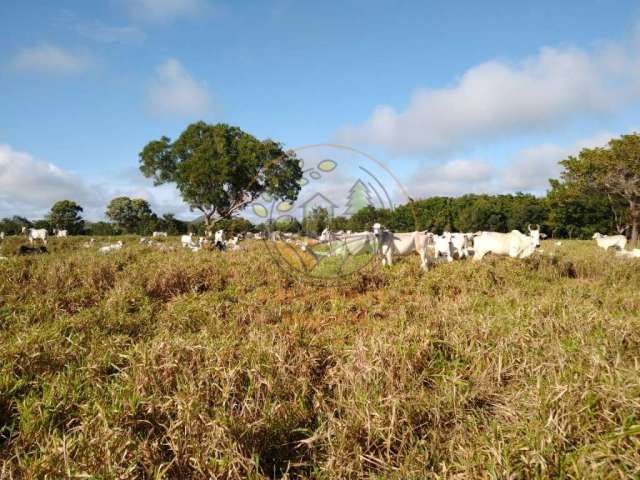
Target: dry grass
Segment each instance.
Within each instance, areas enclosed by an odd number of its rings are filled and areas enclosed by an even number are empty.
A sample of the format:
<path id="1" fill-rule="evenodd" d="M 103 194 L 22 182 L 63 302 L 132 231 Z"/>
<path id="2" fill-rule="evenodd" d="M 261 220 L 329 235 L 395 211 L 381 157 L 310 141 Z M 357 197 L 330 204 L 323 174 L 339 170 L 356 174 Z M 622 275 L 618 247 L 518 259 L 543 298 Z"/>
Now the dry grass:
<path id="1" fill-rule="evenodd" d="M 130 238 L 123 251 L 104 255 L 77 248 L 85 240 L 54 241 L 49 255 L 8 259 L 0 264 L 0 478 L 58 478 L 83 475 L 106 478 L 638 478 L 640 470 L 640 261 L 616 259 L 588 242 L 545 243 L 546 255 L 520 261 L 492 258 L 480 264 L 465 262 L 439 265 L 422 275 L 416 258 L 406 259 L 386 270 L 373 263 L 343 285 L 320 286 L 285 277 L 256 242 L 246 252 L 161 252 L 139 246 Z M 5 255 L 14 251 L 18 241 L 12 238 L 1 246 Z"/>

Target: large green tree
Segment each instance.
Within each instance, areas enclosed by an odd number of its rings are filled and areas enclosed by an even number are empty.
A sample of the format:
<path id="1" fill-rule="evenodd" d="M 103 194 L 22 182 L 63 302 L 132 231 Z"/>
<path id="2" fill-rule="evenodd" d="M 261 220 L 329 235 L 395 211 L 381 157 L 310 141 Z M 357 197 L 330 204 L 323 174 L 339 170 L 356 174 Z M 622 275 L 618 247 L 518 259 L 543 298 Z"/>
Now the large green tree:
<path id="1" fill-rule="evenodd" d="M 549 213 L 547 223 L 550 232 L 553 237 L 590 238 L 595 231 L 604 232 L 611 232 L 617 229 L 619 225 L 616 221 L 617 216 L 612 209 L 611 201 L 606 195 L 595 193 L 585 195 L 583 191 L 574 185 L 555 179 L 550 179 L 551 188 L 547 193 L 546 200 Z"/>
<path id="2" fill-rule="evenodd" d="M 637 244 L 640 225 L 640 135 L 634 133 L 610 140 L 607 146 L 603 148 L 583 149 L 576 157 L 572 156 L 560 162 L 563 166 L 562 179 L 567 183 L 587 194 L 597 194 L 606 195 L 612 203 L 612 216 L 615 211 L 616 205 L 623 201 L 627 207 L 626 217 L 631 227 L 631 241 Z"/>
<path id="3" fill-rule="evenodd" d="M 128 197 L 118 197 L 111 200 L 107 208 L 106 215 L 108 218 L 129 233 L 137 232 L 145 225 L 155 220 L 156 217 L 147 201 L 143 199 L 132 199 Z"/>
<path id="4" fill-rule="evenodd" d="M 71 234 L 78 234 L 83 232 L 84 222 L 80 214 L 83 212 L 83 208 L 74 201 L 66 200 L 56 202 L 52 207 L 47 217 L 49 223 L 53 229 L 62 230 L 66 230 Z"/>
<path id="5" fill-rule="evenodd" d="M 260 140 L 236 127 L 223 124 L 210 125 L 202 121 L 188 126 L 174 142 L 164 136 L 147 144 L 139 155 L 141 173 L 154 179 L 156 185 L 174 182 L 183 199 L 191 208 L 202 212 L 206 229 L 211 230 L 214 224 L 239 212 L 265 192 L 280 200 L 295 201 L 300 189 L 299 181 L 302 177 L 302 170 L 294 152 L 285 152 L 280 144 L 271 140 Z"/>

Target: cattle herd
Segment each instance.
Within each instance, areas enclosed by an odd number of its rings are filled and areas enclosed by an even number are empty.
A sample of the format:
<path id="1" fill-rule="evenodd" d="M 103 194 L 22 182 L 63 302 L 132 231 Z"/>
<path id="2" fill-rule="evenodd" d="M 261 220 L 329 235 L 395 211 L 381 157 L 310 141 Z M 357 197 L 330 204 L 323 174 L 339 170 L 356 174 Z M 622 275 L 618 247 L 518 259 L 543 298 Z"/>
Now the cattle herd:
<path id="1" fill-rule="evenodd" d="M 224 229 L 205 236 L 196 237 L 191 233 L 180 236 L 180 244 L 183 248 L 196 252 L 208 247 L 223 251 L 242 250 L 241 239 L 256 239 L 276 242 L 283 241 L 299 248 L 319 261 L 327 257 L 342 255 L 356 255 L 367 252 L 379 255 L 383 265 L 392 265 L 394 258 L 416 253 L 420 256 L 421 269 L 428 270 L 429 259 L 452 261 L 469 257 L 476 261 L 482 260 L 487 254 L 501 255 L 521 259 L 531 256 L 540 246 L 540 239 L 545 237 L 538 226 L 528 225 L 528 235 L 516 230 L 506 233 L 484 231 L 472 233 L 457 233 L 445 232 L 440 235 L 425 231 L 417 231 L 404 233 L 394 232 L 384 228 L 381 224 L 375 223 L 369 232 L 333 231 L 326 227 L 319 236 L 309 235 L 305 237 L 279 231 L 237 234 L 227 240 Z M 640 258 L 640 249 L 626 250 L 627 238 L 623 235 L 604 235 L 596 232 L 592 237 L 596 242 L 597 246 L 605 250 L 614 247 L 618 256 L 628 258 Z M 25 228 L 21 229 L 31 245 L 20 247 L 19 254 L 46 252 L 49 234 L 46 229 Z M 152 239 L 142 238 L 138 241 L 142 245 L 167 250 L 175 249 L 156 240 L 169 237 L 167 232 L 152 232 Z M 125 243 L 121 240 L 115 243 L 100 246 L 97 252 L 106 253 L 121 250 Z M 52 233 L 59 238 L 68 238 L 68 231 L 55 229 Z M 86 249 L 93 248 L 96 240 L 92 238 L 81 246 Z M 0 241 L 5 240 L 5 233 L 0 231 Z M 33 247 L 37 240 L 41 241 L 43 246 Z M 7 260 L 1 255 L 0 260 Z M 557 247 L 562 242 L 556 242 Z"/>

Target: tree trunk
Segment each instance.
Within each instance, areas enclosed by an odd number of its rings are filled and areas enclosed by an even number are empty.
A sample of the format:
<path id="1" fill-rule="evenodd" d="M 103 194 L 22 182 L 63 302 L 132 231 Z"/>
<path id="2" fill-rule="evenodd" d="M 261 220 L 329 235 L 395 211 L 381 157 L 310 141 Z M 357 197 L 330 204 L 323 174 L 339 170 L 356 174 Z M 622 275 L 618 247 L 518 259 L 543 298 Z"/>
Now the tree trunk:
<path id="1" fill-rule="evenodd" d="M 629 205 L 630 211 L 630 218 L 632 226 L 631 242 L 634 246 L 638 246 L 638 241 L 640 218 L 640 212 L 638 209 L 638 204 L 633 200 L 631 200 Z"/>
<path id="2" fill-rule="evenodd" d="M 212 227 L 211 220 L 211 214 L 203 210 L 203 218 L 205 226 L 205 236 L 207 237 L 211 236 L 211 231 Z"/>

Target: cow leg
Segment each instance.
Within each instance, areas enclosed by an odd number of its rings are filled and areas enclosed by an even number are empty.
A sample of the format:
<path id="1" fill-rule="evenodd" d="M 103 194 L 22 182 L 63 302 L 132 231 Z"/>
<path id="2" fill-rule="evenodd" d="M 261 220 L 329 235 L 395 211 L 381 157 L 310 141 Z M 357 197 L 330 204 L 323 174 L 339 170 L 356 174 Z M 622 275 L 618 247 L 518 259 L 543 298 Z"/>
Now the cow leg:
<path id="1" fill-rule="evenodd" d="M 428 259 L 427 255 L 425 251 L 422 251 L 418 253 L 420 253 L 421 263 L 421 267 L 423 271 L 428 271 Z"/>
<path id="2" fill-rule="evenodd" d="M 390 266 L 392 265 L 392 252 L 390 248 L 389 248 L 386 253 L 387 265 Z"/>

